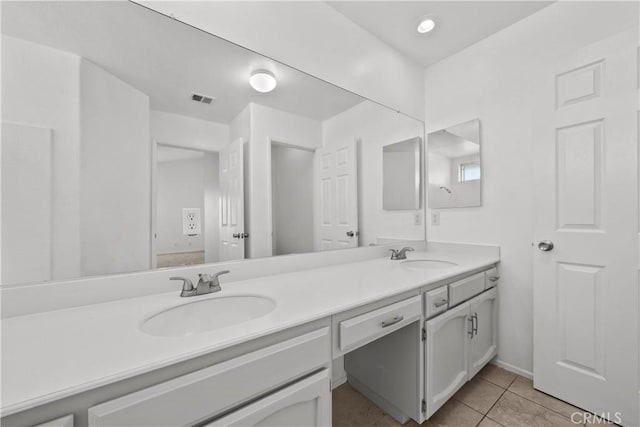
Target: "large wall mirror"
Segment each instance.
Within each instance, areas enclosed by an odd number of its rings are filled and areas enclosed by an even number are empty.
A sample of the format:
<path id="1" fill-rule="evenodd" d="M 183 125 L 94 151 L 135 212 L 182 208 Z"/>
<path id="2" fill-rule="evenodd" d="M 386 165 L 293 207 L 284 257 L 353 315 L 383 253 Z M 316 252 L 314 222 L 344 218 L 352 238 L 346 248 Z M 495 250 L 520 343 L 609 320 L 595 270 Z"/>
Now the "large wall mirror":
<path id="1" fill-rule="evenodd" d="M 419 208 L 391 212 L 383 209 L 383 145 L 424 136 L 423 123 L 301 72 L 131 2 L 4 2 L 2 9 L 2 284 L 32 283 L 194 264 L 366 246 L 390 239 L 424 240 L 423 211 Z"/>
<path id="2" fill-rule="evenodd" d="M 481 205 L 482 172 L 480 130 L 480 120 L 476 119 L 433 132 L 428 134 L 428 177 L 429 187 L 428 191 L 429 207 L 433 209 L 473 207 Z"/>

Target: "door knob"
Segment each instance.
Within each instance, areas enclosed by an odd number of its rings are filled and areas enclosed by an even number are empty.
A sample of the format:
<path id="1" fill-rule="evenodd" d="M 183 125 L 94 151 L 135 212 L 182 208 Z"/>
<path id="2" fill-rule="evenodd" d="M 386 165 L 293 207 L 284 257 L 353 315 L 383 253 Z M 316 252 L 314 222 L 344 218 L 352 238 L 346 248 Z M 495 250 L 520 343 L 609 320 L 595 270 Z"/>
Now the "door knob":
<path id="1" fill-rule="evenodd" d="M 543 240 L 538 243 L 538 248 L 542 251 L 549 251 L 553 250 L 554 246 L 553 242 L 547 240 Z"/>
<path id="2" fill-rule="evenodd" d="M 241 236 L 241 234 L 239 233 L 235 233 L 231 236 L 234 238 L 239 239 Z"/>
<path id="3" fill-rule="evenodd" d="M 249 237 L 249 234 L 245 232 L 243 233 L 241 233 L 240 236 L 241 238 L 245 239 Z"/>
<path id="4" fill-rule="evenodd" d="M 346 234 L 348 237 L 354 237 L 355 235 L 356 234 L 352 231 L 347 231 Z"/>

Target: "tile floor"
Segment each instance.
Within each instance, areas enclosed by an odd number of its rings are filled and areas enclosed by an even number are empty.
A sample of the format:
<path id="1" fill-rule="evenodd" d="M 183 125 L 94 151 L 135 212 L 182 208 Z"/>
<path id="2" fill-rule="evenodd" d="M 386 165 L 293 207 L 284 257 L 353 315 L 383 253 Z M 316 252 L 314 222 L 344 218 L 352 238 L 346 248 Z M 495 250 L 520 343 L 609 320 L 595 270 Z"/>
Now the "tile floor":
<path id="1" fill-rule="evenodd" d="M 421 425 L 431 427 L 441 426 L 456 427 L 530 427 L 575 427 L 581 425 L 572 422 L 570 418 L 572 413 L 580 410 L 562 401 L 533 389 L 532 381 L 512 373 L 493 365 L 489 364 L 464 386 L 438 411 Z M 333 427 L 399 427 L 399 424 L 348 384 L 344 384 L 333 390 Z M 417 425 L 412 419 L 404 427 L 416 427 Z M 607 425 L 602 420 L 596 425 Z"/>

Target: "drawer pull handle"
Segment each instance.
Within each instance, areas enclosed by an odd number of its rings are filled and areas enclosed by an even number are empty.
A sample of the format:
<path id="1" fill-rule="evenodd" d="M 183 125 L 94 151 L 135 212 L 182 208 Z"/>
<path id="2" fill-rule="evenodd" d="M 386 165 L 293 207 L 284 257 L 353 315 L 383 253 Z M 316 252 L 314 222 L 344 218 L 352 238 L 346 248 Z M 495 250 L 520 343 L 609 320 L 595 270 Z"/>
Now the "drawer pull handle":
<path id="1" fill-rule="evenodd" d="M 490 280 L 488 281 L 494 282 L 498 281 L 500 278 L 500 276 L 493 276 L 488 278 Z"/>
<path id="2" fill-rule="evenodd" d="M 434 303 L 435 308 L 440 307 L 448 303 L 448 301 L 447 299 L 443 299 L 439 301 Z"/>
<path id="3" fill-rule="evenodd" d="M 404 316 L 400 315 L 401 316 L 395 316 L 390 320 L 384 321 L 381 323 L 381 327 L 384 328 L 388 327 L 400 322 L 404 319 Z"/>

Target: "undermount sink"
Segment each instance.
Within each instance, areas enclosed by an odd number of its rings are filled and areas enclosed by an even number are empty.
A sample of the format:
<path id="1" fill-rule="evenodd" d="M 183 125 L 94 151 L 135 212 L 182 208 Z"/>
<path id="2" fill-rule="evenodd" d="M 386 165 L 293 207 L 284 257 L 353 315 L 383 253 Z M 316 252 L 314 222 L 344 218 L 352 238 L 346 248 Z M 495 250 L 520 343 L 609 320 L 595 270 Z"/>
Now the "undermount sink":
<path id="1" fill-rule="evenodd" d="M 276 302 L 267 297 L 252 295 L 238 295 L 212 298 L 191 302 L 164 310 L 148 318 L 141 324 L 140 328 L 144 333 L 155 336 L 170 337 L 186 336 L 214 330 L 249 321 L 263 316 L 271 312 L 276 306 Z"/>
<path id="2" fill-rule="evenodd" d="M 438 269 L 449 268 L 459 265 L 452 262 L 442 260 L 428 259 L 411 259 L 402 262 L 402 265 L 408 269 L 414 270 L 433 269 Z"/>

